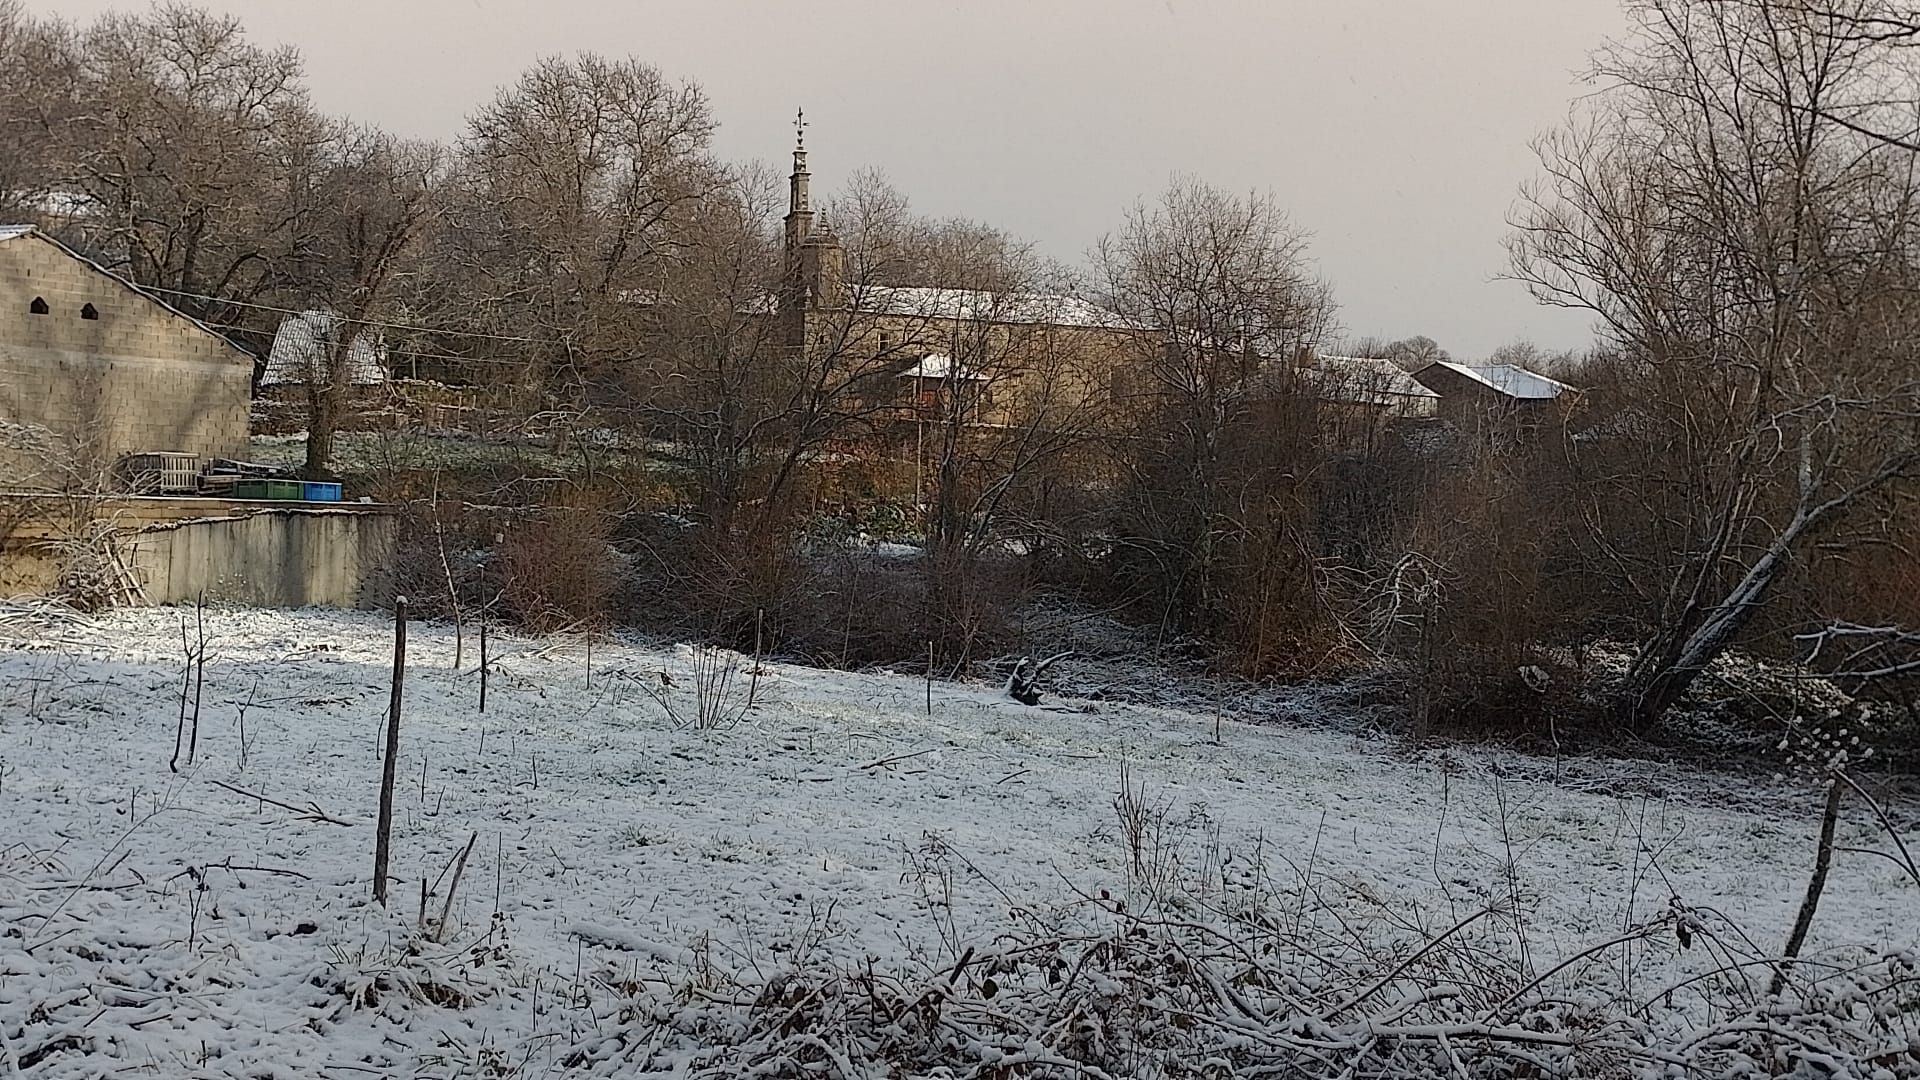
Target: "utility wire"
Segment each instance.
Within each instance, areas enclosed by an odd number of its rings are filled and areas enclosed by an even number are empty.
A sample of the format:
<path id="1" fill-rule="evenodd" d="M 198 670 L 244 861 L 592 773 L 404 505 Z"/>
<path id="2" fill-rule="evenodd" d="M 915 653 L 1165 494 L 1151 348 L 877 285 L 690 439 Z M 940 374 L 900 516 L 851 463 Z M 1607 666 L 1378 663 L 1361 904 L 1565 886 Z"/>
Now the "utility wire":
<path id="1" fill-rule="evenodd" d="M 359 325 L 387 329 L 448 335 L 507 342 L 550 345 L 551 341 L 530 337 L 492 334 L 481 332 L 455 330 L 365 319 L 350 319 L 328 312 L 334 319 L 352 325 Z M 301 310 L 145 285 L 135 285 L 137 290 L 206 301 L 230 306 L 297 316 L 311 314 L 315 309 Z"/>

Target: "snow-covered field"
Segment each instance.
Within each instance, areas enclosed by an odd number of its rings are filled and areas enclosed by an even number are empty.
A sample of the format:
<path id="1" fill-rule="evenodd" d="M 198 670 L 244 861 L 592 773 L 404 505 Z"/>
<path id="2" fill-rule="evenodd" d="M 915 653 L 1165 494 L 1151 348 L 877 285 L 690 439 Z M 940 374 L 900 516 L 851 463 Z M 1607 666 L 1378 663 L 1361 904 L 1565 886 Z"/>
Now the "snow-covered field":
<path id="1" fill-rule="evenodd" d="M 182 611 L 147 610 L 14 635 L 0 653 L 0 1076 L 312 1076 L 553 1075 L 608 1016 L 603 999 L 648 972 L 717 969 L 770 974 L 804 956 L 890 967 L 993 940 L 1013 909 L 1039 910 L 1143 887 L 1115 805 L 1123 780 L 1155 817 L 1162 857 L 1218 867 L 1263 859 L 1302 875 L 1349 912 L 1442 930 L 1470 910 L 1519 897 L 1536 968 L 1617 934 L 1679 900 L 1709 907 L 1771 948 L 1787 935 L 1812 857 L 1815 810 L 1791 782 L 1762 790 L 1728 778 L 1668 772 L 1660 798 L 1596 794 L 1553 781 L 1555 766 L 1466 751 L 1410 755 L 1387 741 L 1327 730 L 1237 724 L 1173 711 L 1072 700 L 1024 708 L 989 686 L 933 685 L 914 677 L 767 666 L 754 712 L 726 731 L 677 728 L 637 685 L 669 670 L 688 695 L 687 651 L 583 643 L 498 639 L 486 714 L 480 714 L 473 636 L 457 673 L 450 626 L 411 626 L 389 910 L 369 903 L 392 624 L 377 614 L 212 611 L 197 747 L 171 771 L 182 690 Z M 1920 896 L 1887 861 L 1841 855 L 1809 954 L 1908 947 L 1920 936 Z M 1654 986 L 1716 962 L 1703 951 L 1649 944 L 1633 958 L 1635 978 Z M 474 837 L 439 946 L 416 931 L 423 879 L 437 924 L 454 860 Z M 1613 766 L 1584 760 L 1561 770 L 1596 788 Z M 1874 844 L 1868 821 L 1845 824 L 1843 843 Z"/>

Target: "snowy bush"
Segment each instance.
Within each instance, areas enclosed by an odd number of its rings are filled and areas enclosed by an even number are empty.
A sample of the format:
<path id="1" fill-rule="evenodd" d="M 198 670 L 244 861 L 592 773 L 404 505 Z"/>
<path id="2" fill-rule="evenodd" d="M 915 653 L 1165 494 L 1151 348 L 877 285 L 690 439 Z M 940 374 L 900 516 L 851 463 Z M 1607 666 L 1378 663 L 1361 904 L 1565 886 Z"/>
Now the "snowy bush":
<path id="1" fill-rule="evenodd" d="M 1279 887 L 1262 853 L 1179 862 L 1183 834 L 1205 833 L 1204 813 L 1180 825 L 1167 804 L 1124 776 L 1113 809 L 1133 897 L 1097 893 L 1044 913 L 1016 902 L 937 836 L 906 856 L 943 941 L 938 955 L 899 967 L 798 956 L 781 970 L 665 965 L 649 975 L 607 972 L 589 1036 L 561 1057 L 563 1067 L 592 1076 L 1011 1078 L 1473 1077 L 1857 1077 L 1883 1080 L 1920 1076 L 1920 974 L 1910 953 L 1780 966 L 1712 910 L 1673 902 L 1617 935 L 1539 967 L 1524 945 L 1525 916 L 1500 901 L 1433 923 L 1395 913 L 1366 893 L 1299 871 L 1292 887 Z M 998 893 L 1009 904 L 1000 932 L 966 945 L 951 930 L 955 890 L 968 880 Z M 1636 982 L 1636 955 L 1693 948 L 1714 958 L 1708 971 L 1665 986 Z M 1765 988 L 1776 971 L 1785 980 L 1779 994 Z"/>

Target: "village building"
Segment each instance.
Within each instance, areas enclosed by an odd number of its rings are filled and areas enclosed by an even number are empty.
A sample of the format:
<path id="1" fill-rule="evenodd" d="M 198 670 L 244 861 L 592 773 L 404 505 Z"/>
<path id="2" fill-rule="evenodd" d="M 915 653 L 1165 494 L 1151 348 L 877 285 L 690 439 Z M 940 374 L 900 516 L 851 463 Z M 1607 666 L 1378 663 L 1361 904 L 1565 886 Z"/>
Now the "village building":
<path id="1" fill-rule="evenodd" d="M 128 454 L 164 451 L 212 457 L 239 457 L 246 447 L 253 357 L 207 326 L 120 279 L 33 226 L 0 226 L 0 421 L 9 436 L 0 446 L 0 488 L 67 488 L 82 476 L 101 480 Z"/>
<path id="2" fill-rule="evenodd" d="M 1412 378 L 1438 395 L 1436 415 L 1462 429 L 1523 435 L 1539 430 L 1546 423 L 1562 419 L 1578 398 L 1578 391 L 1566 383 L 1514 364 L 1471 365 L 1454 361 L 1435 361 L 1412 373 Z"/>
<path id="3" fill-rule="evenodd" d="M 87 603 L 181 603 L 204 599 L 272 606 L 355 605 L 384 564 L 396 538 L 395 519 L 381 507 L 336 502 L 308 503 L 302 482 L 277 481 L 298 499 L 215 497 L 202 490 L 204 466 L 215 459 L 244 459 L 249 442 L 249 406 L 255 359 L 213 329 L 116 276 L 33 226 L 0 226 L 0 595 L 53 592 Z"/>
<path id="4" fill-rule="evenodd" d="M 1416 379 L 1391 359 L 1332 355 L 1314 355 L 1302 368 L 1304 382 L 1320 401 L 1329 405 L 1374 413 L 1388 419 L 1427 419 L 1439 414 L 1440 393 Z"/>
<path id="5" fill-rule="evenodd" d="M 332 383 L 332 358 L 339 349 L 341 335 L 350 332 L 336 311 L 310 310 L 284 318 L 277 329 L 260 381 L 261 387 L 291 387 L 326 386 Z M 376 332 L 353 332 L 345 347 L 345 386 L 362 390 L 388 383 L 387 350 Z"/>
<path id="6" fill-rule="evenodd" d="M 993 427 L 1037 423 L 1057 427 L 1083 424 L 1091 410 L 1125 394 L 1140 381 L 1117 373 L 1139 367 L 1153 336 L 1116 313 L 1071 295 L 1008 290 L 1001 292 L 927 285 L 907 286 L 848 280 L 846 252 L 840 239 L 812 204 L 804 138 L 796 141 L 784 233 L 785 276 L 776 302 L 783 348 L 833 355 L 833 362 L 868 373 L 863 394 L 883 415 L 905 423 L 964 415 L 968 423 Z"/>
<path id="7" fill-rule="evenodd" d="M 1549 408 L 1556 403 L 1565 406 L 1577 392 L 1573 386 L 1514 364 L 1471 365 L 1454 361 L 1435 361 L 1412 373 L 1413 379 L 1436 394 L 1444 404 L 1439 410 L 1440 415 L 1454 416 L 1466 412 L 1507 412 Z"/>

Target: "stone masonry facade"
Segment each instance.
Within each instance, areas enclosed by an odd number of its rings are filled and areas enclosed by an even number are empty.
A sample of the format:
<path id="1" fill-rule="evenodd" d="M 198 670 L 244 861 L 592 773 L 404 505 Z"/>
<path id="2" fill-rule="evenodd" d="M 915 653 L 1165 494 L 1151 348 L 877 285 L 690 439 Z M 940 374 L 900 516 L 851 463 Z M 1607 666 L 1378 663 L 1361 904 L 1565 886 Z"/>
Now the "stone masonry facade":
<path id="1" fill-rule="evenodd" d="M 89 475 L 111 467 L 125 454 L 160 451 L 239 457 L 247 444 L 252 358 L 206 327 L 147 296 L 36 231 L 0 228 L 0 423 L 47 429 Z M 0 488 L 70 486 L 73 470 L 50 467 L 43 454 L 20 451 L 17 436 L 12 449 L 0 442 Z"/>

